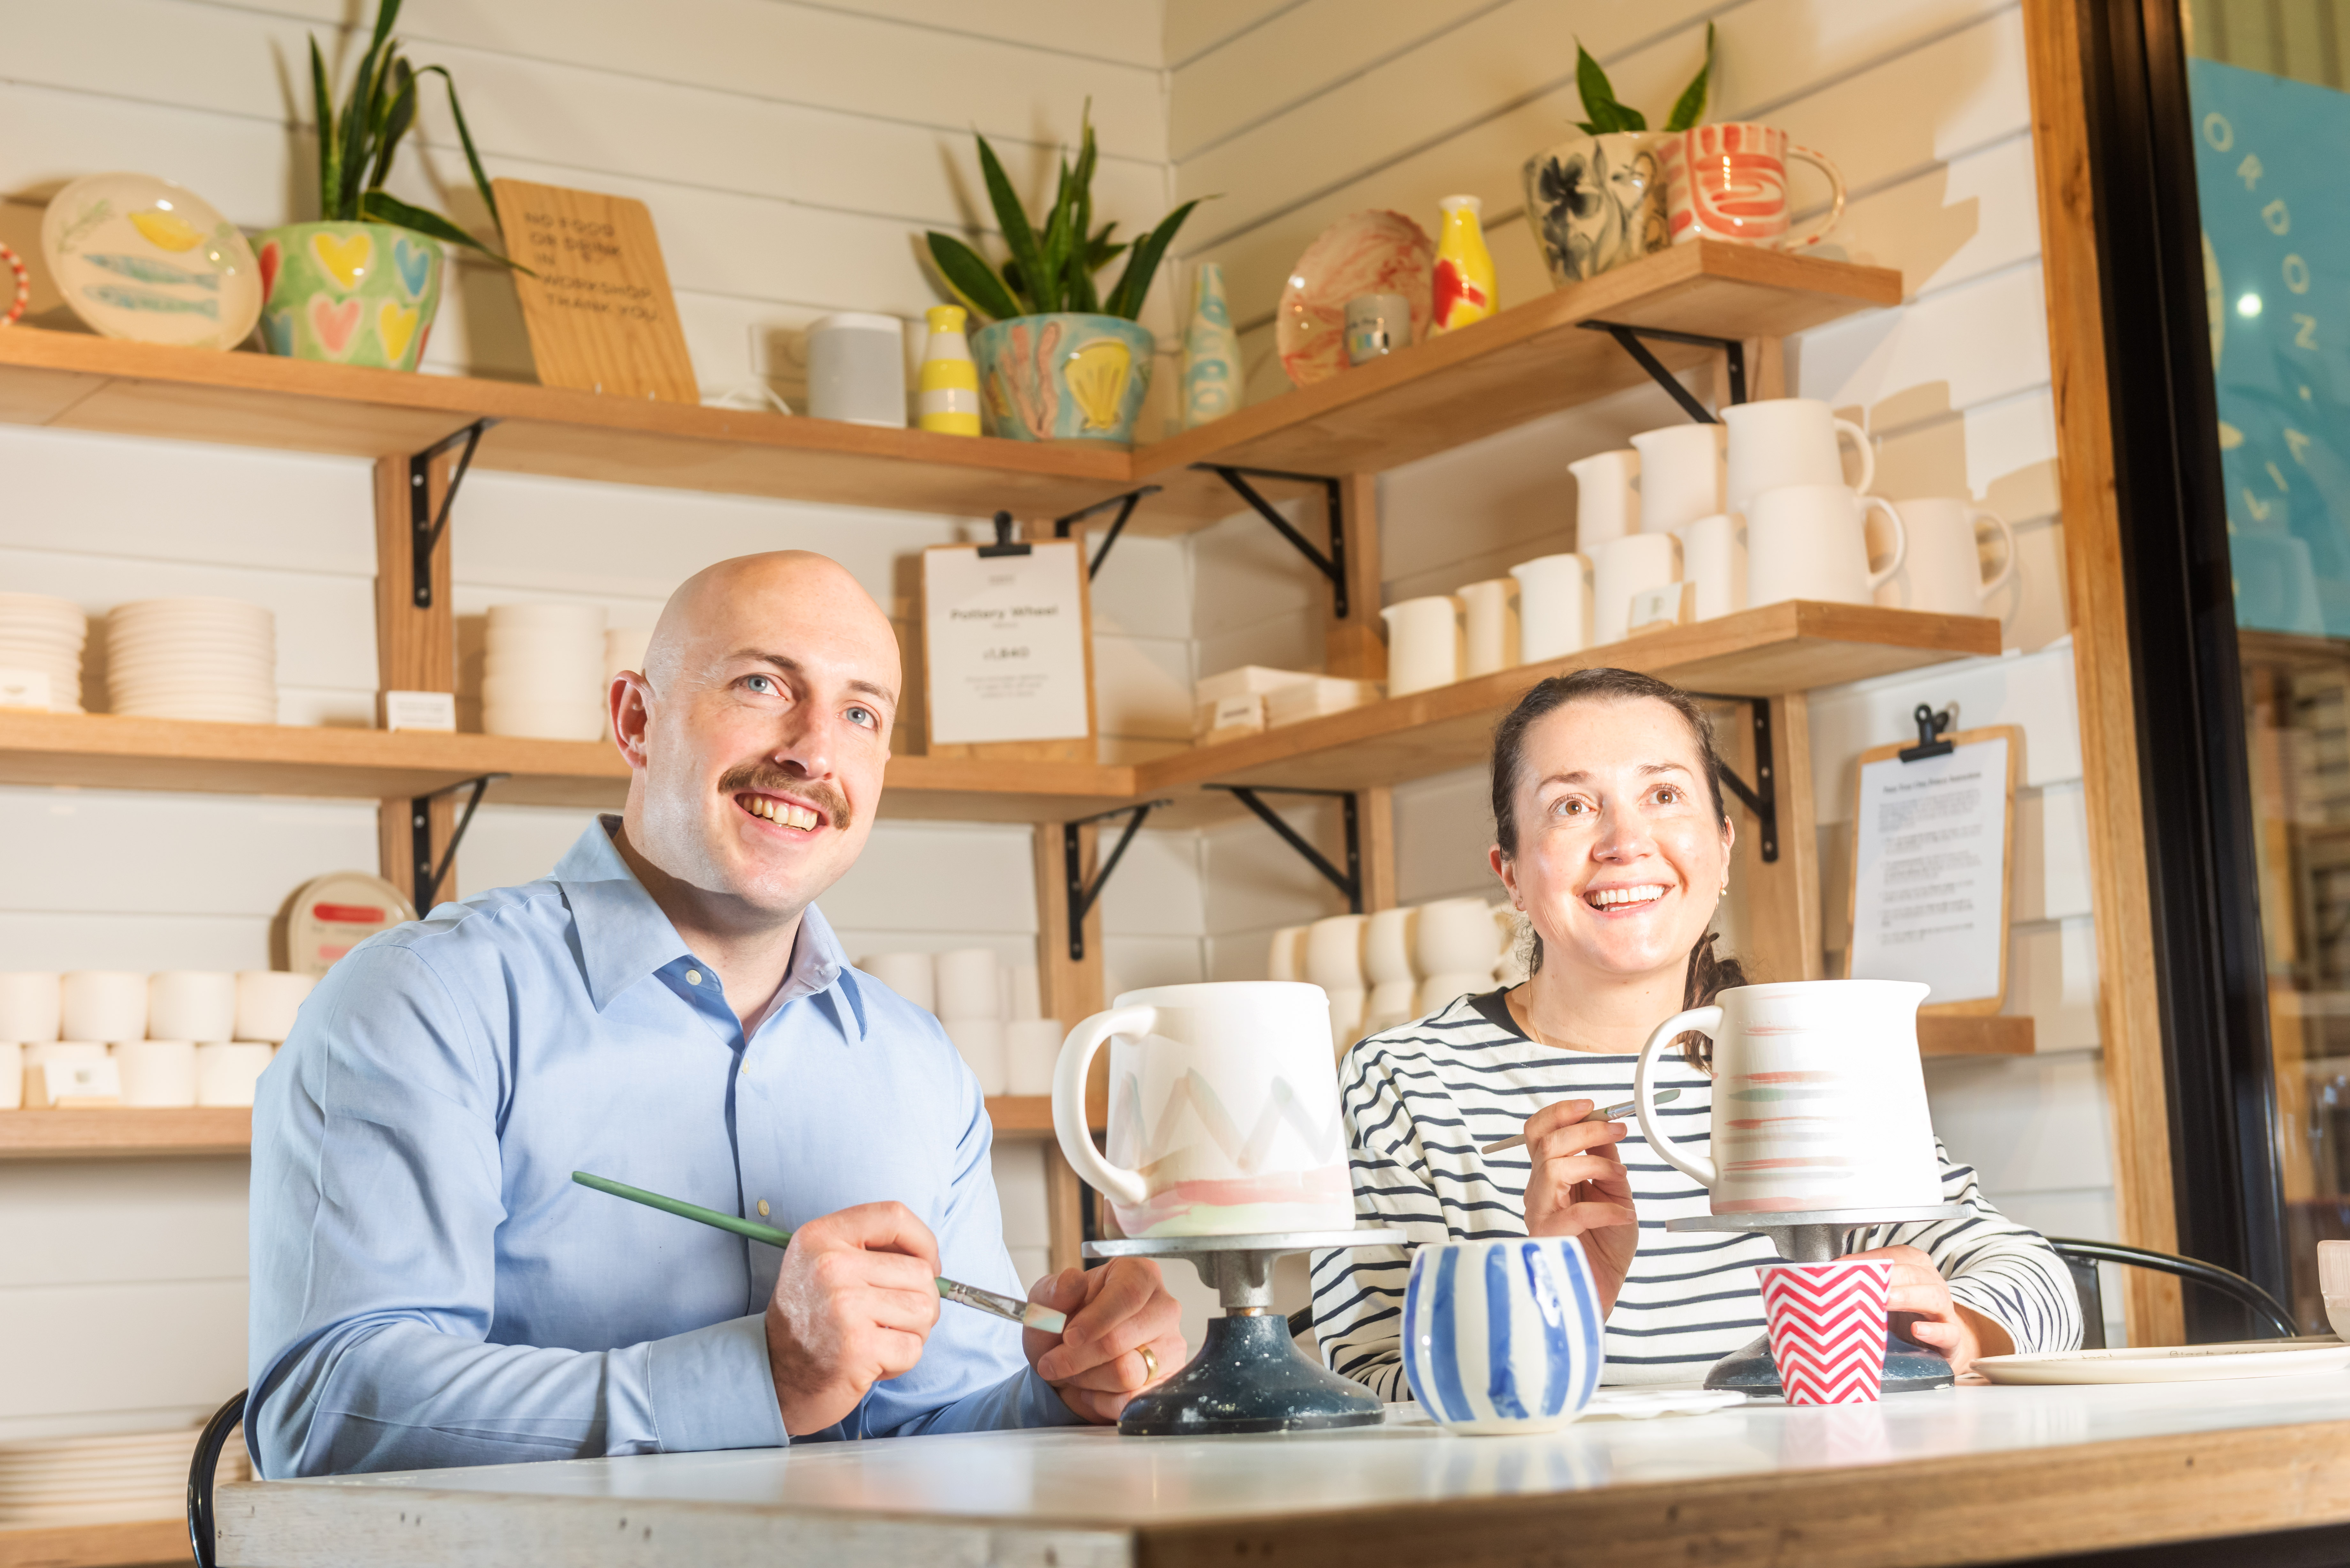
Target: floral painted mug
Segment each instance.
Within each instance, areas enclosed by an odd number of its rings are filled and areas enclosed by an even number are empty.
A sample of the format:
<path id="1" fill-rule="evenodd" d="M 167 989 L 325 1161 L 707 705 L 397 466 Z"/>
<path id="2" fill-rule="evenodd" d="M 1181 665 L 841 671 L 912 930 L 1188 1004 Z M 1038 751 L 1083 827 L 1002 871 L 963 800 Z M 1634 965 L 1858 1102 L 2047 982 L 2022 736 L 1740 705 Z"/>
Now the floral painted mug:
<path id="1" fill-rule="evenodd" d="M 1673 138 L 1643 132 L 1609 132 L 1572 137 L 1532 157 L 1523 169 L 1527 214 L 1555 286 L 1562 287 L 1666 248 L 1669 242 L 1659 148 Z"/>

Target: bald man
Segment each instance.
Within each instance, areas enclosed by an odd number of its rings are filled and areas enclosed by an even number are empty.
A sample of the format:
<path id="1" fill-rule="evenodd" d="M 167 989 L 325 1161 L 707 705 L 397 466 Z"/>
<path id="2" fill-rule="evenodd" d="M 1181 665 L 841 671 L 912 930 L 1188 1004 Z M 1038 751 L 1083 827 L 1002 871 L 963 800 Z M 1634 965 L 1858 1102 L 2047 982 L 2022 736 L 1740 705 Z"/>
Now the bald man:
<path id="1" fill-rule="evenodd" d="M 641 671 L 616 676 L 608 693 L 614 736 L 632 774 L 623 813 L 591 826 L 545 879 L 472 896 L 354 948 L 320 983 L 260 1088 L 254 1127 L 248 1447 L 268 1478 L 786 1444 L 790 1441 L 1114 1420 L 1128 1397 L 1183 1364 L 1177 1306 L 1147 1261 L 1046 1277 L 1028 1293 L 1071 1314 L 1065 1335 L 1048 1335 L 939 1301 L 937 1275 L 1021 1294 L 1003 1244 L 982 1093 L 934 1018 L 849 966 L 814 901 L 852 866 L 871 832 L 902 682 L 891 626 L 850 575 L 822 556 L 785 551 L 722 562 L 689 580 L 665 607 Z M 792 1231 L 781 1251 L 594 1192 L 570 1182 L 578 1168 Z"/>

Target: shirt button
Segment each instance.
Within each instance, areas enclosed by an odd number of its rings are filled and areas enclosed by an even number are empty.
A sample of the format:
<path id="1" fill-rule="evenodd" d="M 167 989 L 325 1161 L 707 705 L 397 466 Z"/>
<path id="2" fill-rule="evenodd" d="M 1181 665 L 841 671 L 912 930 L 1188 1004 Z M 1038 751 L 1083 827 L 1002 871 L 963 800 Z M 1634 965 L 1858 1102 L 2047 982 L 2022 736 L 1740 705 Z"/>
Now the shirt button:
<path id="1" fill-rule="evenodd" d="M 763 1219 L 770 1214 L 770 1207 L 767 1199 L 760 1199 L 757 1204 L 757 1211 Z"/>
<path id="2" fill-rule="evenodd" d="M 700 971 L 691 969 L 685 972 L 685 978 L 689 984 L 699 985 L 702 981 L 702 977 Z"/>

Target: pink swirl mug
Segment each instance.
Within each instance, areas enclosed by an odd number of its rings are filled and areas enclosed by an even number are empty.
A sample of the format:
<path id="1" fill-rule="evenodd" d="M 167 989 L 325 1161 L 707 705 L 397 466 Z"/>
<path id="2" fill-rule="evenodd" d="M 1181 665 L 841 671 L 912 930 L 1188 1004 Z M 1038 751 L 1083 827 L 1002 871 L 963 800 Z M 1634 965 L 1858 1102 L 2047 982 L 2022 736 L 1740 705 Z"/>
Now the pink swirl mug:
<path id="1" fill-rule="evenodd" d="M 1665 140 L 1658 150 L 1667 189 L 1668 231 L 1674 244 L 1706 238 L 1783 249 L 1803 248 L 1824 239 L 1842 219 L 1847 192 L 1839 170 L 1821 153 L 1792 142 L 1782 130 L 1754 122 L 1729 122 L 1695 127 Z M 1800 238 L 1792 237 L 1787 163 L 1791 158 L 1814 164 L 1828 178 L 1834 194 L 1825 223 Z"/>

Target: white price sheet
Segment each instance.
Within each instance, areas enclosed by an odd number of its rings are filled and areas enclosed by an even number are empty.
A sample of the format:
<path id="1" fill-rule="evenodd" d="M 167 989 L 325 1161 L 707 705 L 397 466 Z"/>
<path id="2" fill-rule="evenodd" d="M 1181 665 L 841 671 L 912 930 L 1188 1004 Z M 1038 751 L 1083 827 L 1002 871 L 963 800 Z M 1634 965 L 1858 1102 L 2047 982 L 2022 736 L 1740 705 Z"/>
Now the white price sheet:
<path id="1" fill-rule="evenodd" d="M 952 744 L 1084 738 L 1090 734 L 1082 558 L 1076 542 L 1036 542 L 1027 555 L 981 556 L 975 549 L 935 548 L 924 552 L 925 644 L 931 742 Z"/>
<path id="2" fill-rule="evenodd" d="M 1854 978 L 1923 981 L 1931 987 L 1927 1007 L 1999 999 L 2004 988 L 2010 742 L 2005 736 L 1960 744 L 1945 755 L 1905 763 L 1895 756 L 1864 763 L 1860 770 L 1855 863 L 1854 921 L 1848 973 Z"/>

